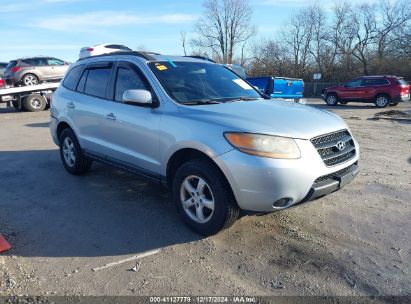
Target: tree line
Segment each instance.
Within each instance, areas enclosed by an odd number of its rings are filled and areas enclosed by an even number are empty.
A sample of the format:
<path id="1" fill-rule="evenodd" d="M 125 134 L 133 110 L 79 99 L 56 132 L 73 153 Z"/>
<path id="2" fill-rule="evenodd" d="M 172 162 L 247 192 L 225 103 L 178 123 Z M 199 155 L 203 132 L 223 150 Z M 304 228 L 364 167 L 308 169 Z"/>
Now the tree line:
<path id="1" fill-rule="evenodd" d="M 366 2 L 354 5 L 348 2 L 336 3 L 331 9 L 318 4 L 309 5 L 302 8 L 289 18 L 282 28 L 271 37 L 259 38 L 256 28 L 252 21 L 253 8 L 247 0 L 207 0 L 203 1 L 204 12 L 195 27 L 195 38 L 187 41 L 185 32 L 181 36 L 181 43 L 185 53 L 189 53 L 186 47 L 191 46 L 191 54 L 206 56 L 222 63 L 234 63 L 244 66 L 250 76 L 270 75 L 302 78 L 306 81 L 311 81 L 314 73 L 321 73 L 323 82 L 343 81 L 362 75 L 388 74 L 402 76 L 411 80 L 411 2 L 404 0 L 382 0 L 374 3 Z"/>

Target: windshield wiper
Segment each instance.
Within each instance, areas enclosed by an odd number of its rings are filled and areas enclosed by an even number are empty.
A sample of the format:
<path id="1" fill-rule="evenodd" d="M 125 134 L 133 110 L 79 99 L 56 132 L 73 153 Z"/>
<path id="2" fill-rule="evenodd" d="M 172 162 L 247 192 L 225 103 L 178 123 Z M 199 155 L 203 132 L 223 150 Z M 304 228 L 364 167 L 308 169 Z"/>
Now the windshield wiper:
<path id="1" fill-rule="evenodd" d="M 188 105 L 195 105 L 212 104 L 218 104 L 222 103 L 214 100 L 191 100 L 186 102 L 181 102 L 181 104 Z"/>
<path id="2" fill-rule="evenodd" d="M 236 97 L 234 98 L 228 98 L 224 100 L 227 102 L 244 101 L 250 101 L 259 99 L 256 97 Z"/>

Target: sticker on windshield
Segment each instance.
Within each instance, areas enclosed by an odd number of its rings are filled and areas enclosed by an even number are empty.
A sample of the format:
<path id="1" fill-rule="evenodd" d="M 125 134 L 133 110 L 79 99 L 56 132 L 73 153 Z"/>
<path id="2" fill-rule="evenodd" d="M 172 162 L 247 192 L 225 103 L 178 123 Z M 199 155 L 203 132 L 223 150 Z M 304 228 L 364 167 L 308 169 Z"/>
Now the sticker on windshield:
<path id="1" fill-rule="evenodd" d="M 155 64 L 156 68 L 161 71 L 166 70 L 167 70 L 167 67 L 164 65 L 160 64 L 156 63 L 158 64 Z"/>
<path id="2" fill-rule="evenodd" d="M 233 79 L 233 83 L 234 82 L 240 86 L 244 89 L 247 90 L 251 90 L 253 89 L 248 83 L 241 79 Z"/>

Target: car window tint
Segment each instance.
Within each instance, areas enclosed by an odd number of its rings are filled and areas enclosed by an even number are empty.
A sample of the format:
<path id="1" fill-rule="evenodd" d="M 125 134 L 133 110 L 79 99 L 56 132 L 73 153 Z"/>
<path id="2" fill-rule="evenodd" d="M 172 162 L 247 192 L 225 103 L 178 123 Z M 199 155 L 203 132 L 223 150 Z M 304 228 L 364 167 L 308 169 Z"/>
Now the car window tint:
<path id="1" fill-rule="evenodd" d="M 82 75 L 76 89 L 76 91 L 81 92 L 85 91 L 84 90 L 85 85 L 88 74 L 88 70 L 85 70 Z"/>
<path id="2" fill-rule="evenodd" d="M 48 66 L 48 63 L 46 59 L 44 58 L 38 58 L 34 60 L 34 65 L 37 66 Z"/>
<path id="3" fill-rule="evenodd" d="M 21 60 L 21 64 L 19 65 L 24 66 L 34 66 L 35 64 L 34 60 L 32 59 L 24 59 L 26 60 Z"/>
<path id="4" fill-rule="evenodd" d="M 117 75 L 115 89 L 115 100 L 118 101 L 122 101 L 122 98 L 123 94 L 126 90 L 135 89 L 148 90 L 148 89 L 144 81 L 140 75 L 135 71 L 129 69 L 123 68 L 119 68 L 117 72 Z"/>
<path id="5" fill-rule="evenodd" d="M 100 68 L 96 69 L 89 69 L 88 74 L 85 86 L 84 93 L 98 97 L 103 98 L 105 98 L 106 94 L 106 89 L 108 85 L 111 69 L 105 68 Z"/>
<path id="6" fill-rule="evenodd" d="M 80 66 L 76 66 L 69 71 L 65 77 L 63 81 L 63 86 L 71 90 L 75 90 L 78 80 L 82 71 L 83 65 L 78 65 Z"/>
<path id="7" fill-rule="evenodd" d="M 64 62 L 61 60 L 54 58 L 48 58 L 47 61 L 48 65 L 54 66 L 59 65 L 64 65 Z"/>
<path id="8" fill-rule="evenodd" d="M 347 83 L 346 86 L 347 87 L 351 88 L 356 87 L 362 86 L 361 85 L 362 82 L 361 79 L 355 79 L 357 80 L 353 80 Z"/>

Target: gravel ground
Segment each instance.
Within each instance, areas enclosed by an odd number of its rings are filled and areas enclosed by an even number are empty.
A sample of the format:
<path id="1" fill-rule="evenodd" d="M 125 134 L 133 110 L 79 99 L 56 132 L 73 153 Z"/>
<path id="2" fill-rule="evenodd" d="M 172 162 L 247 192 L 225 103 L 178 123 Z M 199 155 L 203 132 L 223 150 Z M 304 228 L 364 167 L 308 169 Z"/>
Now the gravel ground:
<path id="1" fill-rule="evenodd" d="M 49 112 L 32 113 L 7 110 L 3 103 L 0 107 L 0 230 L 14 247 L 0 256 L 0 295 L 282 295 L 411 295 L 411 244 L 410 240 L 411 164 L 411 116 L 411 103 L 404 103 L 394 108 L 378 109 L 372 105 L 356 104 L 328 108 L 320 100 L 309 100 L 309 105 L 330 110 L 344 117 L 361 147 L 361 171 L 353 182 L 338 192 L 296 208 L 261 216 L 244 216 L 233 227 L 213 237 L 202 238 L 188 230 L 179 219 L 166 189 L 119 170 L 98 164 L 84 177 L 71 176 L 63 169 L 56 146 L 52 143 L 48 128 Z M 140 259 L 135 271 L 130 271 L 136 264 L 135 260 L 96 271 L 92 269 L 154 249 L 161 249 L 161 253 Z M 401 111 L 380 115 L 374 114 L 391 110 Z"/>

